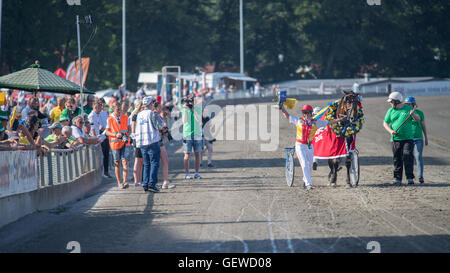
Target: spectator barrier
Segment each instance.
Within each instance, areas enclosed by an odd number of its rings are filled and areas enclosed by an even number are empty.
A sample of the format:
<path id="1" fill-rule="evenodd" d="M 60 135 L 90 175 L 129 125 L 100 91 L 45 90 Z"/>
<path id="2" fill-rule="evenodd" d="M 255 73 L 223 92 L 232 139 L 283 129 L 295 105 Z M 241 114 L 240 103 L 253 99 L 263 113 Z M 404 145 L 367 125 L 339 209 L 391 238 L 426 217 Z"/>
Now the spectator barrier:
<path id="1" fill-rule="evenodd" d="M 100 144 L 95 145 L 81 146 L 75 149 L 52 150 L 43 156 L 37 156 L 35 151 L 0 151 L 0 227 L 17 220 L 26 215 L 39 210 L 51 209 L 83 197 L 102 182 L 103 162 L 103 156 Z"/>

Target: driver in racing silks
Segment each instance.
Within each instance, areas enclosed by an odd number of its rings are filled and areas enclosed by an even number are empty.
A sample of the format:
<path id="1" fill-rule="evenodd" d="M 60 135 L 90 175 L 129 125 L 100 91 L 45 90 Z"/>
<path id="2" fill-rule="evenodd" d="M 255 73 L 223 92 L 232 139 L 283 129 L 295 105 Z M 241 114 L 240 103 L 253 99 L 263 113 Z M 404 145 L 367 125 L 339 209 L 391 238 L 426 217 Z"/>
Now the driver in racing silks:
<path id="1" fill-rule="evenodd" d="M 303 173 L 303 178 L 304 184 L 307 190 L 312 189 L 311 172 L 313 164 L 314 150 L 313 143 L 312 143 L 315 133 L 318 130 L 316 129 L 337 123 L 341 121 L 341 119 L 336 119 L 328 121 L 324 120 L 317 120 L 312 118 L 313 109 L 311 105 L 304 105 L 301 109 L 303 117 L 299 117 L 295 116 L 289 114 L 283 106 L 281 108 L 282 113 L 285 118 L 289 119 L 289 122 L 297 126 L 296 141 L 295 150 L 301 166 Z"/>

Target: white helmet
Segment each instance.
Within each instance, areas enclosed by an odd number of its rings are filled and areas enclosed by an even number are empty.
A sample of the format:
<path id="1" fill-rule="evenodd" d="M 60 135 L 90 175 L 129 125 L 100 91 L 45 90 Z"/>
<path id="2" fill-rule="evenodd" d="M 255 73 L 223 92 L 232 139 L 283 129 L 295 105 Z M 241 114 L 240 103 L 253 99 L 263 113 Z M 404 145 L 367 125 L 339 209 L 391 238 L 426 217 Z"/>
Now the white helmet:
<path id="1" fill-rule="evenodd" d="M 396 100 L 401 102 L 403 101 L 403 97 L 401 93 L 399 92 L 392 92 L 389 96 L 388 100 L 386 101 L 391 102 L 392 100 Z"/>

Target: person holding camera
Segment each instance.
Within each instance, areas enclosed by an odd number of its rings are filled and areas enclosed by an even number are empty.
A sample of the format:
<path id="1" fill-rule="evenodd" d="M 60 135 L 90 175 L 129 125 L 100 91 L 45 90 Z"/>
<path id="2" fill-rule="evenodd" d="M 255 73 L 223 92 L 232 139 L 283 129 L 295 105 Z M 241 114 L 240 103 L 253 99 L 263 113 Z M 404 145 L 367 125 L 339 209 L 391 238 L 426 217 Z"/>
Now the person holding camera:
<path id="1" fill-rule="evenodd" d="M 189 163 L 190 155 L 193 148 L 195 157 L 195 170 L 194 179 L 200 179 L 202 178 L 199 173 L 201 155 L 203 147 L 202 126 L 201 128 L 202 115 L 202 111 L 201 106 L 197 105 L 194 106 L 194 96 L 187 96 L 182 101 L 183 107 L 181 112 L 183 125 L 183 133 L 184 161 L 185 173 L 186 171 L 185 179 L 193 179 L 189 172 Z"/>
<path id="2" fill-rule="evenodd" d="M 158 114 L 157 119 L 154 120 L 157 124 L 157 127 L 162 127 L 162 130 L 160 130 L 161 135 L 161 139 L 159 143 L 160 145 L 160 149 L 161 153 L 160 154 L 162 169 L 163 176 L 163 180 L 162 189 L 170 189 L 175 188 L 175 185 L 170 182 L 168 178 L 168 172 L 169 160 L 166 148 L 165 147 L 165 143 L 172 141 L 172 137 L 167 126 L 166 117 L 171 114 L 167 112 L 167 109 L 163 110 L 161 103 L 156 100 L 153 104 L 153 108 L 154 112 Z"/>
<path id="3" fill-rule="evenodd" d="M 109 138 L 110 147 L 113 157 L 116 178 L 120 189 L 124 189 L 128 187 L 128 183 L 126 183 L 128 176 L 128 163 L 130 159 L 130 136 L 131 130 L 129 124 L 127 115 L 121 113 L 121 106 L 120 102 L 115 102 L 113 106 L 113 113 L 109 117 L 107 121 L 106 134 Z M 120 171 L 120 162 L 122 162 L 123 170 L 123 184 L 122 181 L 122 177 Z"/>

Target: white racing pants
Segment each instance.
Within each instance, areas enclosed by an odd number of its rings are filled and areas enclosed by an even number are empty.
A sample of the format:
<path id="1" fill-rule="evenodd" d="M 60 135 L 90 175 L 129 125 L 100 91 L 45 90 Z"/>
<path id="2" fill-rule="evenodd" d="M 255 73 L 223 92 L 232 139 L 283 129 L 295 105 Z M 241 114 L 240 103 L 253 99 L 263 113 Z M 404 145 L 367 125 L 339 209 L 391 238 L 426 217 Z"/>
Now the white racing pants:
<path id="1" fill-rule="evenodd" d="M 302 144 L 298 142 L 296 142 L 295 149 L 295 151 L 299 160 L 299 162 L 301 166 L 303 174 L 303 180 L 306 186 L 312 186 L 311 176 L 312 164 L 313 166 L 314 150 L 312 143 L 309 149 L 307 144 Z"/>

